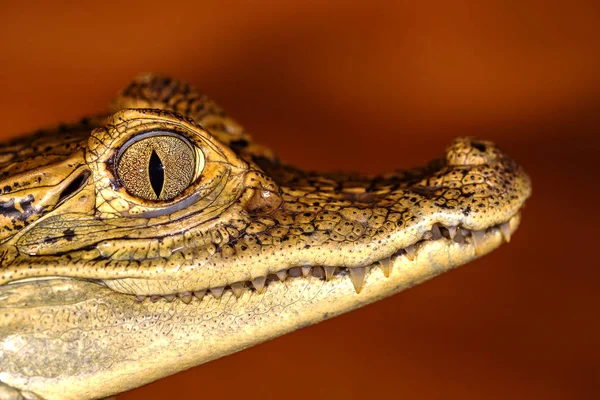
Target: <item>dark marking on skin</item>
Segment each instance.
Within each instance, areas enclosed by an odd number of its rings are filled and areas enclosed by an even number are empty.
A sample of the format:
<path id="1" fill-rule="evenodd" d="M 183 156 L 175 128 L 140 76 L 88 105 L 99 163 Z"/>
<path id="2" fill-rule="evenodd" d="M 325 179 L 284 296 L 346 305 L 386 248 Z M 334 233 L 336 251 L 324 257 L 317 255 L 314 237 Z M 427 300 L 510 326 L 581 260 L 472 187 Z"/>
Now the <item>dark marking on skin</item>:
<path id="1" fill-rule="evenodd" d="M 437 198 L 436 191 L 443 188 L 439 187 L 435 187 L 419 186 L 415 186 L 411 188 L 411 191 L 420 195 L 428 199 Z"/>
<path id="2" fill-rule="evenodd" d="M 45 237 L 43 241 L 45 242 L 43 243 L 50 244 L 54 243 L 58 241 L 58 239 L 53 237 L 47 237 L 49 236 Z"/>
<path id="3" fill-rule="evenodd" d="M 471 211 L 471 207 L 470 205 L 466 207 L 462 212 L 464 216 L 469 216 L 469 215 Z"/>
<path id="4" fill-rule="evenodd" d="M 15 198 L 12 198 L 6 201 L 0 201 L 0 214 L 8 218 L 13 218 L 21 221 L 25 221 L 27 219 L 32 215 L 40 212 L 40 210 L 32 206 L 33 201 L 35 200 L 33 195 L 29 194 L 26 198 L 19 201 L 19 205 L 20 205 L 23 211 L 19 211 L 15 206 Z"/>
<path id="5" fill-rule="evenodd" d="M 75 235 L 75 231 L 73 229 L 69 228 L 63 231 L 64 238 L 68 241 L 72 241 Z"/>

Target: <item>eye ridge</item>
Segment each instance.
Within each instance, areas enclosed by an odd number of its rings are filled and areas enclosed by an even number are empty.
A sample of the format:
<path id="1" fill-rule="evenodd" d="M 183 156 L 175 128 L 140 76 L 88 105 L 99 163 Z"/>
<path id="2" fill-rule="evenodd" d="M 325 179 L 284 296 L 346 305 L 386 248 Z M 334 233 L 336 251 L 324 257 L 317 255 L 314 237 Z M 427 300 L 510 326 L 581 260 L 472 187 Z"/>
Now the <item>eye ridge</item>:
<path id="1" fill-rule="evenodd" d="M 163 189 L 165 177 L 164 168 L 165 168 L 159 156 L 153 148 L 149 161 L 148 172 L 151 185 L 155 193 L 157 198 L 160 198 Z"/>

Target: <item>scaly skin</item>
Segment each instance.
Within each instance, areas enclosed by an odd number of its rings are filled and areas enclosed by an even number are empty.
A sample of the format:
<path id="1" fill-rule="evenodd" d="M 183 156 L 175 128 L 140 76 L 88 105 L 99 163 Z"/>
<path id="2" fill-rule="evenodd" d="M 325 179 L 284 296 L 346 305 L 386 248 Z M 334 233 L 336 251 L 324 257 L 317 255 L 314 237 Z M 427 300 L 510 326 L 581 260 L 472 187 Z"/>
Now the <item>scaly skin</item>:
<path id="1" fill-rule="evenodd" d="M 113 103 L 110 114 L 6 144 L 0 150 L 0 318 L 0 399 L 21 395 L 26 398 L 65 399 L 100 398 L 122 392 L 394 294 L 491 251 L 508 239 L 520 223 L 519 213 L 531 191 L 529 179 L 519 166 L 490 142 L 457 138 L 443 157 L 422 168 L 372 177 L 304 172 L 281 163 L 270 150 L 258 144 L 204 95 L 187 85 L 161 76 L 143 75 L 133 82 Z M 152 165 L 143 140 L 157 131 L 168 133 L 154 141 L 168 150 L 160 153 L 162 181 L 141 187 L 157 199 L 144 200 L 134 189 L 138 168 L 146 178 Z M 192 174 L 194 178 L 171 197 L 164 188 Z M 188 144 L 173 150 L 165 143 L 181 137 Z M 132 169 L 120 160 L 131 151 Z M 130 150 L 139 141 L 141 150 Z"/>

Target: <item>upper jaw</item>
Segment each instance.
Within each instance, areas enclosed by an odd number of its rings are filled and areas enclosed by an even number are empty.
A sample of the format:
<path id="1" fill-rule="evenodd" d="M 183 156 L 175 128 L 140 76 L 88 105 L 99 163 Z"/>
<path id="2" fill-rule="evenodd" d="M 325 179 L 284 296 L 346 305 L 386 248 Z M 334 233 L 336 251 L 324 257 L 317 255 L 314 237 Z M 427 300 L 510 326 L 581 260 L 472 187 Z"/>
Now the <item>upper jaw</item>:
<path id="1" fill-rule="evenodd" d="M 410 278 L 416 282 L 423 280 L 488 253 L 504 242 L 508 243 L 520 223 L 520 214 L 516 214 L 506 222 L 478 231 L 472 231 L 459 227 L 447 227 L 437 224 L 433 225 L 433 229 L 426 232 L 422 239 L 396 252 L 390 256 L 362 266 L 323 266 L 307 265 L 284 268 L 248 279 L 215 286 L 211 286 L 171 293 L 137 294 L 137 301 L 148 300 L 153 302 L 161 300 L 171 301 L 179 299 L 189 304 L 194 298 L 201 300 L 208 295 L 218 299 L 230 292 L 237 298 L 253 292 L 260 294 L 266 293 L 270 285 L 282 283 L 290 279 L 309 279 L 309 283 L 315 283 L 319 280 L 328 282 L 333 281 L 334 285 L 345 285 L 350 281 L 356 294 L 360 294 L 365 286 L 374 279 L 390 278 L 403 282 Z M 126 287 L 119 281 L 104 281 L 113 289 L 121 290 Z M 380 297 L 392 294 L 392 292 L 381 292 Z M 410 271 L 410 277 L 397 275 Z"/>
<path id="2" fill-rule="evenodd" d="M 280 185 L 281 205 L 268 214 L 224 225 L 232 236 L 202 263 L 179 268 L 174 275 L 153 276 L 153 280 L 104 280 L 112 289 L 131 293 L 149 295 L 202 292 L 216 288 L 217 293 L 225 288 L 256 287 L 260 291 L 266 282 L 290 275 L 322 275 L 326 278 L 337 272 L 355 273 L 360 280 L 362 269 L 386 263 L 401 256 L 412 258 L 422 243 L 439 240 L 446 249 L 472 249 L 472 259 L 487 251 L 487 237 L 499 235 L 507 241 L 518 224 L 520 211 L 531 191 L 529 179 L 519 166 L 491 143 L 460 138 L 451 145 L 444 160 L 435 162 L 424 168 L 407 172 L 399 171 L 374 178 L 352 176 L 348 181 L 333 176 L 301 172 L 286 166 L 276 170 L 286 172 L 273 178 Z M 242 209 L 230 215 L 243 215 Z"/>
<path id="3" fill-rule="evenodd" d="M 444 158 L 420 169 L 394 172 L 376 177 L 308 173 L 280 165 L 261 166 L 274 183 L 270 189 L 273 196 L 279 197 L 275 208 L 257 207 L 253 195 L 259 188 L 249 189 L 215 220 L 190 227 L 189 219 L 175 220 L 160 228 L 170 234 L 157 238 L 149 227 L 134 232 L 137 238 L 124 238 L 129 246 L 140 245 L 140 249 L 121 251 L 114 246 L 123 246 L 118 237 L 105 240 L 95 246 L 77 249 L 78 236 L 67 242 L 76 250 L 68 254 L 23 256 L 15 260 L 34 269 L 26 268 L 28 278 L 44 275 L 48 265 L 59 265 L 52 275 L 99 280 L 116 291 L 138 295 L 171 296 L 196 292 L 253 286 L 259 290 L 271 281 L 292 274 L 318 274 L 329 275 L 345 271 L 360 278 L 362 269 L 391 260 L 409 258 L 414 248 L 417 253 L 421 243 L 443 245 L 444 250 L 471 254 L 467 260 L 487 251 L 486 239 L 517 229 L 518 213 L 531 192 L 529 179 L 519 166 L 491 143 L 459 138 L 451 144 Z M 463 229 L 474 232 L 463 244 L 457 242 L 454 235 Z M 144 248 L 154 252 L 153 258 Z M 464 243 L 472 245 L 469 251 Z"/>

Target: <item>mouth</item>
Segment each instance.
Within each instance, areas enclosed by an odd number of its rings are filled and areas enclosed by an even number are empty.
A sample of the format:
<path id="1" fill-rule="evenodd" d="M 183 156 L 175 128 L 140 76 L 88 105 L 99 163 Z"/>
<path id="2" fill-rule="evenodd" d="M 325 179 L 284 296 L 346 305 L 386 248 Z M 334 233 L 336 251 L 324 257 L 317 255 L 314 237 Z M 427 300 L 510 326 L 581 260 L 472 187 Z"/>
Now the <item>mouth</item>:
<path id="1" fill-rule="evenodd" d="M 178 293 L 134 296 L 138 302 L 179 301 L 189 305 L 192 301 L 201 301 L 208 296 L 218 300 L 228 296 L 238 299 L 246 296 L 267 294 L 270 286 L 276 284 L 284 284 L 297 280 L 304 280 L 315 283 L 321 281 L 328 282 L 333 285 L 344 286 L 352 285 L 357 296 L 368 289 L 375 279 L 404 280 L 409 276 L 421 276 L 414 282 L 415 284 L 481 256 L 490 252 L 505 242 L 510 242 L 511 237 L 520 224 L 520 213 L 517 213 L 507 221 L 481 230 L 470 230 L 460 226 L 445 226 L 439 223 L 433 224 L 431 230 L 426 231 L 421 239 L 386 258 L 364 267 L 297 266 L 280 270 L 275 273 L 240 282 L 235 282 L 225 286 L 209 287 L 197 290 Z M 418 270 L 425 268 L 431 270 L 430 276 L 419 274 Z M 374 276 L 376 272 L 381 272 L 380 276 Z M 440 270 L 437 274 L 436 269 Z"/>
<path id="2" fill-rule="evenodd" d="M 250 212 L 243 201 L 235 202 L 215 219 L 200 224 L 193 214 L 189 219 L 157 220 L 148 225 L 144 220 L 123 219 L 124 222 L 138 224 L 121 228 L 119 218 L 105 219 L 79 214 L 65 226 L 59 215 L 76 215 L 69 210 L 86 210 L 93 214 L 96 199 L 93 185 L 87 185 L 89 174 L 75 174 L 71 184 L 65 185 L 59 197 L 65 210 L 42 220 L 14 236 L 15 245 L 7 248 L 3 261 L 12 268 L 5 268 L 0 283 L 46 277 L 85 279 L 141 301 L 181 301 L 185 303 L 208 298 L 220 300 L 225 294 L 233 299 L 273 292 L 273 285 L 283 288 L 303 282 L 314 283 L 322 282 L 331 287 L 349 284 L 351 297 L 365 298 L 364 291 L 375 285 L 373 275 L 390 282 L 400 277 L 395 270 L 411 275 L 420 268 L 425 276 L 466 263 L 492 250 L 510 239 L 518 224 L 520 211 L 531 192 L 529 179 L 518 165 L 490 144 L 483 147 L 479 142 L 471 147 L 467 139 L 452 144 L 446 162 L 436 161 L 426 168 L 394 172 L 376 177 L 310 173 L 290 168 L 273 167 L 281 192 L 279 206 L 265 214 Z"/>

